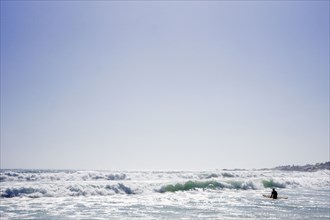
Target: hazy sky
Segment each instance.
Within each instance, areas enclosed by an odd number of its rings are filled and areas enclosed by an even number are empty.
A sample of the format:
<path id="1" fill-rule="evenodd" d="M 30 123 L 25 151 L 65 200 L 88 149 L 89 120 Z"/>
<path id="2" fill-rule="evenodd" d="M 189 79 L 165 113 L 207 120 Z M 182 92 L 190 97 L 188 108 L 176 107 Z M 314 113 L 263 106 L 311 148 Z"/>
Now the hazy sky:
<path id="1" fill-rule="evenodd" d="M 1 1 L 1 168 L 44 168 L 157 170 L 194 170 L 222 168 L 259 168 L 279 165 L 323 162 L 329 160 L 329 1 L 163 1 L 159 2 L 143 1 Z"/>

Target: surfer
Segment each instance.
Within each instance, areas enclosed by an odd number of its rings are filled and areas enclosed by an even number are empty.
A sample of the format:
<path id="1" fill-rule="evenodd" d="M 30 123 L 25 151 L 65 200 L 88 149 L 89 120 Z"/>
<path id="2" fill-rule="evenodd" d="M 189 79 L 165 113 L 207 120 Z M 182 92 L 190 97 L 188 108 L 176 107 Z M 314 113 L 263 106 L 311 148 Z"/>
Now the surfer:
<path id="1" fill-rule="evenodd" d="M 279 194 L 277 192 L 274 187 L 273 190 L 271 194 L 270 198 L 277 199 L 277 195 Z"/>

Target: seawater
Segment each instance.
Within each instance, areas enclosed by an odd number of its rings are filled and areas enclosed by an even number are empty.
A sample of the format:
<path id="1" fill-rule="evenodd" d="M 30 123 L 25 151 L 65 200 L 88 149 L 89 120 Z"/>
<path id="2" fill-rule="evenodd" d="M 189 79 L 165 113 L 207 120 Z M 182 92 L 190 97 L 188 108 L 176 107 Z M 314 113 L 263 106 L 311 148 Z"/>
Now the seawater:
<path id="1" fill-rule="evenodd" d="M 315 172 L 282 171 L 268 170 L 225 170 L 203 171 L 91 171 L 66 170 L 0 170 L 0 193 L 1 197 L 0 208 L 1 220 L 8 219 L 300 219 L 330 219 L 330 170 L 322 170 Z M 270 194 L 272 187 L 277 189 L 279 196 L 287 196 L 288 199 L 275 200 L 264 198 L 261 194 Z"/>

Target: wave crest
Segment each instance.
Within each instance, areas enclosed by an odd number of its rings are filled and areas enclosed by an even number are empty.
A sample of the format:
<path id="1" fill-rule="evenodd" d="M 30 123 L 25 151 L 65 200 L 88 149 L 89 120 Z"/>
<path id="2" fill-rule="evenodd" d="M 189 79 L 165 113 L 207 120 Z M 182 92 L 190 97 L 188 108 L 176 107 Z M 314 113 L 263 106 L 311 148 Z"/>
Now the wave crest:
<path id="1" fill-rule="evenodd" d="M 252 182 L 234 181 L 230 181 L 223 183 L 213 180 L 209 181 L 189 181 L 182 184 L 180 183 L 174 184 L 176 185 L 170 184 L 163 186 L 158 190 L 155 190 L 161 193 L 170 192 L 182 191 L 186 191 L 200 189 L 221 189 L 225 188 L 232 189 L 240 189 L 245 190 L 250 189 L 254 189 L 256 188 Z"/>
<path id="2" fill-rule="evenodd" d="M 115 194 L 135 194 L 135 190 L 127 186 L 122 183 L 111 185 L 69 185 L 62 187 L 55 188 L 51 186 L 47 188 L 22 187 L 16 188 L 8 188 L 3 192 L 1 194 L 1 198 L 25 197 L 33 198 L 46 197 L 53 197 L 74 196 L 72 197 L 81 196 L 109 196 Z"/>
<path id="3" fill-rule="evenodd" d="M 262 183 L 265 188 L 286 188 L 286 184 L 282 183 L 276 182 L 272 179 L 268 180 L 263 180 Z"/>
<path id="4" fill-rule="evenodd" d="M 41 197 L 47 194 L 47 191 L 43 189 L 37 189 L 30 187 L 23 187 L 19 188 L 7 188 L 3 194 L 1 194 L 1 197 L 9 198 L 16 197 L 29 196 L 27 197 L 36 198 Z"/>
<path id="5" fill-rule="evenodd" d="M 29 170 L 25 172 L 21 171 L 10 171 L 0 172 L 0 182 L 7 182 L 18 181 L 20 182 L 27 181 L 77 181 L 104 180 L 109 180 L 114 181 L 119 180 L 123 180 L 127 179 L 126 174 L 122 173 L 107 173 L 94 171 L 90 172 L 78 171 L 54 171 L 50 172 L 40 171 L 33 171 L 29 171 Z"/>

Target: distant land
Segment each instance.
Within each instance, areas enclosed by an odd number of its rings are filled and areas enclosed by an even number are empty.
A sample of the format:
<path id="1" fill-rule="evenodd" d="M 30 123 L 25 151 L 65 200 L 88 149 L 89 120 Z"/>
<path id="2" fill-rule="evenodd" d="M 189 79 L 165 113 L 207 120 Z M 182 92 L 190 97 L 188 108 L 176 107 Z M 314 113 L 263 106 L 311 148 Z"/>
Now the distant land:
<path id="1" fill-rule="evenodd" d="M 330 170 L 330 161 L 322 163 L 317 163 L 313 165 L 309 164 L 301 166 L 295 165 L 290 165 L 280 166 L 273 168 L 274 170 L 291 171 L 298 171 L 311 172 L 321 170 Z"/>
<path id="2" fill-rule="evenodd" d="M 285 165 L 279 166 L 272 168 L 255 168 L 251 170 L 270 170 L 291 171 L 313 172 L 321 170 L 330 170 L 330 161 L 326 162 L 313 164 L 299 165 Z M 8 171 L 23 172 L 32 172 L 38 173 L 43 172 L 47 173 L 48 172 L 68 172 L 83 171 L 87 171 L 92 170 L 94 169 L 85 169 L 87 170 L 81 169 L 35 169 L 9 168 L 1 168 L 0 166 L 0 172 Z M 233 168 L 235 169 L 222 169 L 220 170 L 227 171 L 247 171 L 251 169 Z M 110 171 L 108 170 L 95 170 L 98 171 Z M 216 176 L 212 176 L 210 177 L 214 177 Z M 134 170 L 137 171 L 139 170 Z"/>

